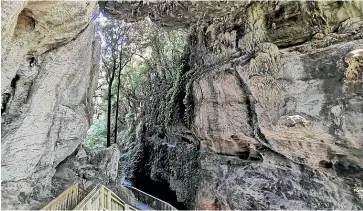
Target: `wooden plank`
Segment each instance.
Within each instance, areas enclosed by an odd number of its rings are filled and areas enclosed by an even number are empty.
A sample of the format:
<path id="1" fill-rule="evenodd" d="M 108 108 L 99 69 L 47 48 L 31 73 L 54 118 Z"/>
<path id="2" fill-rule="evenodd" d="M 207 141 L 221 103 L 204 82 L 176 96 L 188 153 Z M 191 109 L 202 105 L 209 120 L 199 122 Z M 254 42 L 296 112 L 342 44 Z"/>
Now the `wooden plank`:
<path id="1" fill-rule="evenodd" d="M 63 203 L 67 196 L 71 194 L 73 190 L 78 188 L 78 183 L 75 183 L 63 192 L 57 197 L 54 199 L 44 207 L 43 206 L 42 210 L 58 210 L 64 208 L 65 205 Z"/>
<path id="2" fill-rule="evenodd" d="M 100 208 L 102 209 L 106 208 L 104 206 L 104 197 L 105 199 L 104 194 L 104 189 L 102 186 L 101 191 L 100 204 Z"/>
<path id="3" fill-rule="evenodd" d="M 107 207 L 111 210 L 112 210 L 111 207 L 111 191 L 108 190 L 107 193 L 107 198 L 108 196 L 107 201 Z"/>

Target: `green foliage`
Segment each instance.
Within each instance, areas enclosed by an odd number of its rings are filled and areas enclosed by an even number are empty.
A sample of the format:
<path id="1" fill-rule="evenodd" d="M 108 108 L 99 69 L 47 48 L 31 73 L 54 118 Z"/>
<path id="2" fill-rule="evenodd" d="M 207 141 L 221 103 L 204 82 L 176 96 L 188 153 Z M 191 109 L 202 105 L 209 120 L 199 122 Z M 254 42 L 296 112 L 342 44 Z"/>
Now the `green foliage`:
<path id="1" fill-rule="evenodd" d="M 105 143 L 106 143 L 107 128 L 107 124 L 106 120 L 102 120 L 104 121 L 99 121 L 91 126 L 87 134 L 84 144 L 86 148 L 91 149 L 99 148 L 103 148 Z"/>
<path id="2" fill-rule="evenodd" d="M 130 159 L 131 155 L 131 151 L 129 151 L 125 153 L 121 153 L 120 159 L 123 161 L 128 161 Z"/>
<path id="3" fill-rule="evenodd" d="M 174 81 L 173 85 L 171 89 L 170 88 L 166 97 L 167 102 L 165 120 L 165 125 L 169 125 L 171 122 L 173 112 L 175 108 L 175 104 L 176 98 L 179 92 L 181 79 L 181 72 L 178 72 L 178 73 Z"/>
<path id="4" fill-rule="evenodd" d="M 103 35 L 102 62 L 103 62 L 102 75 L 106 87 L 111 84 L 112 101 L 111 104 L 112 117 L 118 110 L 119 116 L 117 123 L 121 125 L 118 128 L 119 134 L 117 142 L 121 145 L 127 148 L 134 142 L 141 140 L 145 132 L 151 134 L 161 131 L 174 120 L 175 114 L 178 114 L 178 107 L 183 99 L 182 93 L 185 87 L 182 68 L 184 64 L 182 60 L 186 43 L 187 33 L 182 30 L 166 30 L 151 26 L 149 22 L 145 21 L 132 24 L 118 23 L 111 22 L 101 26 L 100 30 Z M 103 123 L 99 122 L 92 126 L 86 139 L 85 144 L 87 148 L 94 148 L 106 141 L 107 129 L 106 119 Z M 120 62 L 120 58 L 115 56 L 122 48 L 115 48 L 115 40 L 123 36 L 125 42 L 122 49 L 122 57 Z M 114 66 L 121 65 L 123 68 L 120 74 L 120 81 L 115 80 L 110 84 L 111 75 L 115 73 L 114 77 L 117 79 L 118 71 L 114 72 Z M 115 104 L 118 84 L 120 82 L 119 105 Z M 107 111 L 106 105 L 100 104 L 100 110 Z M 116 32 L 116 36 L 110 36 Z M 111 125 L 116 122 L 112 120 Z M 108 100 L 107 96 L 104 100 Z"/>
<path id="5" fill-rule="evenodd" d="M 144 124 L 141 120 L 137 126 L 136 125 L 135 137 L 139 140 L 141 140 L 142 136 L 141 138 L 142 134 L 142 129 L 144 125 Z"/>
<path id="6" fill-rule="evenodd" d="M 131 90 L 138 94 L 142 93 L 143 89 L 142 89 L 145 84 L 147 81 L 147 77 L 146 77 L 149 70 L 148 71 L 148 66 L 144 64 L 140 64 L 140 65 L 133 68 L 128 68 L 128 70 L 125 74 L 124 81 L 123 81 L 126 87 Z"/>
<path id="7" fill-rule="evenodd" d="M 191 118 L 192 118 L 190 114 L 192 113 L 193 109 L 193 105 L 192 98 L 193 100 L 192 92 L 192 88 L 193 80 L 191 80 L 186 84 L 185 89 L 185 96 L 183 100 L 183 104 L 184 104 L 186 110 L 185 111 L 184 122 L 188 125 L 186 126 L 190 126 L 191 122 Z"/>
<path id="8" fill-rule="evenodd" d="M 186 42 L 186 33 L 181 30 L 166 31 L 161 29 L 149 28 L 145 27 L 148 32 L 146 40 L 148 40 L 147 44 L 137 52 L 135 57 L 125 68 L 122 74 L 121 91 L 122 106 L 128 105 L 127 110 L 123 115 L 124 121 L 128 124 L 128 128 L 134 128 L 138 122 L 143 121 L 146 128 L 150 131 L 158 131 L 170 123 L 176 109 L 176 102 L 182 88 L 181 80 L 182 76 L 181 69 L 182 65 L 181 60 L 184 54 L 184 49 Z M 134 113 L 133 120 L 127 120 L 127 113 Z"/>
<path id="9" fill-rule="evenodd" d="M 128 168 L 130 165 L 130 160 L 132 156 L 132 150 L 130 150 L 124 153 L 121 153 L 119 165 L 121 166 L 119 166 L 123 172 L 127 172 Z"/>

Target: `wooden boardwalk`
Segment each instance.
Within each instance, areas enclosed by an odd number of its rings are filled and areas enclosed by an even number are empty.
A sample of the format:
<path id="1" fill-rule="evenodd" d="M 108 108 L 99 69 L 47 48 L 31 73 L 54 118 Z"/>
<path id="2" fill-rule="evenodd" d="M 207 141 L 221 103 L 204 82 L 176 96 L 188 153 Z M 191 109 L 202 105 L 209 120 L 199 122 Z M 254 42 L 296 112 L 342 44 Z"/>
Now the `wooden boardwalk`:
<path id="1" fill-rule="evenodd" d="M 149 203 L 146 204 L 142 202 L 138 201 L 133 205 L 128 204 L 120 198 L 113 192 L 105 186 L 100 184 L 95 187 L 92 191 L 88 193 L 83 189 L 82 189 L 78 183 L 76 183 L 67 189 L 56 198 L 40 210 L 78 210 L 82 211 L 85 210 L 135 210 L 160 210 L 161 207 L 164 210 L 178 210 L 171 205 L 159 199 L 137 189 L 128 184 L 124 185 L 127 187 L 133 189 L 133 191 L 137 191 L 139 196 L 141 194 Z M 150 204 L 156 206 L 151 208 Z"/>

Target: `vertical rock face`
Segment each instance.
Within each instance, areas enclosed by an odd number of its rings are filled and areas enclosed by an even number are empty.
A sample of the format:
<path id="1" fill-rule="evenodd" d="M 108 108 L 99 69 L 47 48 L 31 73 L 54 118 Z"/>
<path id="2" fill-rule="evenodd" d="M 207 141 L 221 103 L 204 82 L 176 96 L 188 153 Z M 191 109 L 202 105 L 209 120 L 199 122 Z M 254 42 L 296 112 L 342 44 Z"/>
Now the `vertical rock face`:
<path id="1" fill-rule="evenodd" d="M 194 139 L 189 141 L 187 135 L 178 142 L 200 142 L 198 172 L 176 167 L 172 162 L 173 156 L 169 154 L 170 163 L 162 165 L 153 158 L 166 155 L 161 146 L 149 147 L 138 162 L 152 170 L 143 173 L 142 180 L 146 174 L 156 181 L 155 172 L 173 172 L 177 169 L 183 172 L 176 177 L 168 177 L 170 188 L 181 196 L 187 185 L 196 196 L 193 202 L 181 197 L 177 199 L 192 208 L 208 209 L 361 209 L 363 205 L 358 193 L 353 191 L 355 185 L 362 186 L 363 171 L 362 84 L 363 6 L 362 2 L 196 2 L 160 4 L 156 3 L 145 4 L 112 2 L 105 7 L 114 17 L 136 20 L 142 15 L 151 14 L 151 19 L 165 27 L 190 27 L 188 71 L 184 78 L 187 90 L 192 85 L 185 93 L 192 93 L 192 98 L 185 107 L 192 107 L 190 127 L 184 132 Z M 183 175 L 196 174 L 194 181 L 199 180 L 194 189 L 183 181 Z M 188 167 L 195 159 L 194 154 L 186 150 L 180 154 Z M 187 23 L 179 14 L 186 14 L 189 18 Z M 133 10 L 132 14 L 119 12 L 127 9 Z"/>
<path id="2" fill-rule="evenodd" d="M 344 28 L 343 20 L 354 20 L 362 22 L 362 7 L 361 3 L 325 4 L 313 5 L 295 2 L 268 4 L 254 3 L 247 7 L 240 23 L 226 20 L 230 25 L 222 25 L 217 22 L 195 26 L 195 43 L 192 47 L 191 65 L 198 76 L 194 81 L 193 87 L 194 105 L 194 119 L 192 124 L 202 147 L 223 155 L 237 155 L 238 159 L 202 153 L 200 158 L 201 182 L 197 192 L 196 205 L 198 209 L 316 209 L 327 208 L 352 209 L 361 208 L 362 204 L 357 194 L 352 191 L 355 185 L 362 184 L 363 167 L 362 111 L 363 105 L 361 71 L 359 48 L 363 42 L 361 30 L 362 24 L 354 28 L 353 24 L 349 24 L 352 28 Z M 331 11 L 340 11 L 338 16 L 329 16 Z M 319 192 L 324 192 L 324 196 L 319 197 Z M 308 168 L 301 169 L 301 165 Z"/>
<path id="3" fill-rule="evenodd" d="M 363 2 L 249 2 L 174 2 L 145 4 L 141 2 L 110 2 L 105 7 L 114 17 L 136 20 L 148 13 L 152 20 L 167 28 L 190 27 L 187 72 L 182 76 L 186 86 L 184 93 L 190 93 L 186 101 L 191 123 L 176 133 L 169 131 L 155 139 L 147 137 L 141 142 L 134 160 L 133 173 L 138 186 L 152 185 L 148 192 L 170 202 L 179 208 L 222 209 L 362 209 L 363 205 L 358 193 L 353 191 L 355 185 L 363 187 L 363 137 L 362 44 Z M 2 209 L 38 209 L 51 194 L 51 185 L 62 185 L 73 179 L 62 181 L 63 176 L 77 177 L 76 171 L 68 171 L 68 163 L 72 167 L 72 162 L 61 162 L 72 154 L 84 137 L 90 123 L 92 91 L 95 85 L 98 47 L 90 21 L 96 8 L 95 2 L 2 2 Z M 97 155 L 83 166 L 76 168 L 80 177 L 96 181 L 99 174 L 106 179 L 118 180 L 116 162 L 107 160 L 120 158 L 118 148 L 109 148 L 104 160 Z M 109 170 L 105 173 L 93 168 L 90 162 Z"/>
<path id="4" fill-rule="evenodd" d="M 97 8 L 96 2 L 2 2 L 2 84 L 2 209 L 38 209 L 37 201 L 49 197 L 51 180 L 55 172 L 55 167 L 76 149 L 83 139 L 89 127 L 91 114 L 91 100 L 97 76 L 98 54 L 99 45 L 94 38 L 94 28 L 90 20 Z"/>

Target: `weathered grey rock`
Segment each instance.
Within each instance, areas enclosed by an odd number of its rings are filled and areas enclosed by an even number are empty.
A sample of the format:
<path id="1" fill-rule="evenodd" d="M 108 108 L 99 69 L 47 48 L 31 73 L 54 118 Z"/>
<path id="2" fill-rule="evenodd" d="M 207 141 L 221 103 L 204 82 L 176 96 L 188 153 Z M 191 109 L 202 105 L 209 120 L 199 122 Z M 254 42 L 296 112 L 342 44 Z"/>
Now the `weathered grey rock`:
<path id="1" fill-rule="evenodd" d="M 363 105 L 361 72 L 362 68 L 360 56 L 352 57 L 349 53 L 360 48 L 363 42 L 362 27 L 359 23 L 363 20 L 363 2 L 243 2 L 238 8 L 238 2 L 217 6 L 220 2 L 214 4 L 211 10 L 205 3 L 195 4 L 183 3 L 163 9 L 163 3 L 157 2 L 148 4 L 136 3 L 114 2 L 105 7 L 115 17 L 127 17 L 131 22 L 149 13 L 162 26 L 190 27 L 186 66 L 185 87 L 192 84 L 191 89 L 184 91 L 192 95 L 188 105 L 192 119 L 189 128 L 182 131 L 189 136 L 178 137 L 172 146 L 187 142 L 200 146 L 197 171 L 183 169 L 183 173 L 173 178 L 167 173 L 182 169 L 173 164 L 173 156 L 165 149 L 157 144 L 148 145 L 148 138 L 138 145 L 139 155 L 134 160 L 134 166 L 142 172 L 133 172 L 135 182 L 141 189 L 147 185 L 144 181 L 169 183 L 169 190 L 173 190 L 178 198 L 190 184 L 181 182 L 185 175 L 195 174 L 195 188 L 188 189 L 196 192 L 196 199 L 177 198 L 179 203 L 201 209 L 361 209 L 362 204 L 358 194 L 353 191 L 355 184 L 362 186 L 363 163 L 362 112 Z M 180 24 L 184 19 L 172 15 L 195 9 L 195 18 L 190 18 L 190 25 Z M 182 162 L 187 166 L 195 160 L 195 154 L 187 151 L 178 155 L 183 158 Z M 296 115 L 306 119 L 298 118 L 303 127 L 282 120 Z M 118 12 L 126 9 L 135 11 L 131 13 Z M 168 140 L 175 135 L 167 134 Z M 157 159 L 166 155 L 165 160 Z"/>
<path id="2" fill-rule="evenodd" d="M 56 167 L 56 171 L 52 179 L 52 187 L 51 191 L 53 197 L 56 197 L 68 187 L 78 181 L 82 187 L 88 191 L 91 191 L 98 183 L 106 186 L 116 193 L 120 198 L 132 204 L 135 204 L 135 198 L 132 192 L 126 188 L 122 186 L 124 175 L 122 175 L 118 165 L 120 158 L 120 151 L 117 145 L 113 144 L 111 147 L 101 150 L 87 153 L 82 148 L 78 149 L 75 153 L 66 158 L 63 162 Z M 50 198 L 49 196 L 48 200 L 44 200 L 43 205 L 49 202 Z"/>
<path id="3" fill-rule="evenodd" d="M 103 170 L 110 182 L 114 182 L 118 175 L 118 161 L 119 163 L 121 153 L 116 144 L 115 144 L 110 147 L 106 149 L 92 153 L 91 154 L 92 160 L 91 158 L 90 163 L 98 168 Z"/>
<path id="4" fill-rule="evenodd" d="M 308 168 L 303 165 L 298 165 L 274 153 L 264 152 L 264 162 L 247 162 L 231 157 L 218 156 L 214 154 L 207 153 L 203 153 L 200 158 L 201 178 L 197 194 L 196 203 L 196 208 L 204 210 L 237 209 L 362 209 L 362 202 L 358 197 L 358 193 L 353 193 L 351 184 L 347 186 L 346 181 L 339 177 L 330 169 L 322 171 Z"/>
<path id="5" fill-rule="evenodd" d="M 191 92 L 192 98 L 190 128 L 181 127 L 180 135 L 168 134 L 168 142 L 161 138 L 142 137 L 142 141 L 134 145 L 136 153 L 131 164 L 131 174 L 137 186 L 146 188 L 148 192 L 172 203 L 179 208 L 226 209 L 362 209 L 362 202 L 353 187 L 363 185 L 363 141 L 363 114 L 362 63 L 361 56 L 347 56 L 363 44 L 362 22 L 363 18 L 363 2 L 219 2 L 108 2 L 105 9 L 114 17 L 135 21 L 150 13 L 151 19 L 168 29 L 179 27 L 190 27 L 188 50 L 186 83 L 192 84 Z M 3 53 L 2 60 L 2 207 L 8 209 L 40 208 L 50 197 L 59 194 L 64 187 L 79 180 L 90 190 L 97 182 L 117 188 L 121 178 L 117 164 L 120 154 L 115 146 L 87 157 L 82 150 L 79 155 L 72 154 L 82 140 L 89 126 L 91 94 L 96 76 L 94 72 L 97 52 L 90 20 L 96 4 L 89 2 L 5 2 L 2 8 Z M 310 122 L 304 127 L 286 127 L 278 124 L 282 117 L 300 115 Z"/>
<path id="6" fill-rule="evenodd" d="M 175 28 L 186 27 L 202 18 L 207 21 L 216 17 L 238 13 L 238 8 L 242 8 L 249 4 L 249 2 L 223 2 L 213 1 L 209 2 L 207 1 L 203 2 L 183 1 L 178 2 L 174 1 L 165 1 L 161 2 L 151 1 L 142 1 L 138 2 L 128 1 L 109 1 L 104 6 L 104 10 L 114 18 L 121 19 L 131 22 L 142 20 L 144 17 L 149 16 L 153 22 L 154 22 L 165 28 Z"/>
<path id="7" fill-rule="evenodd" d="M 354 183 L 362 184 L 361 176 L 363 172 L 362 136 L 361 126 L 363 102 L 360 94 L 362 81 L 357 77 L 354 81 L 346 80 L 346 72 L 350 70 L 344 59 L 347 54 L 362 44 L 363 39 L 348 41 L 322 48 L 295 52 L 296 48 L 280 50 L 270 43 L 257 44 L 253 49 L 254 55 L 249 61 L 242 57 L 232 60 L 224 60 L 195 81 L 193 88 L 195 102 L 193 126 L 202 146 L 211 149 L 217 153 L 231 155 L 236 154 L 241 158 L 246 160 L 246 164 L 239 162 L 230 173 L 228 168 L 210 160 L 210 157 L 201 158 L 201 175 L 195 203 L 198 209 L 321 209 L 329 208 L 344 209 L 359 209 L 362 205 L 358 199 L 358 195 L 353 193 Z M 315 179 L 303 175 L 299 181 L 295 181 L 296 174 L 306 174 L 300 169 L 296 170 L 291 166 L 287 167 L 288 172 L 279 172 L 276 181 L 284 180 L 284 184 L 297 184 L 290 187 L 280 184 L 280 190 L 268 185 L 273 183 L 270 176 L 266 176 L 264 172 L 273 171 L 282 163 L 292 161 L 295 165 L 302 164 L 312 171 L 322 172 L 324 168 L 334 168 Z M 297 114 L 306 117 L 300 121 L 305 127 L 287 127 L 279 125 L 285 117 Z M 215 134 L 222 135 L 229 132 L 237 124 L 236 134 L 241 133 L 247 137 L 229 139 L 230 144 L 223 138 L 211 136 Z M 285 196 L 289 189 L 300 190 L 305 194 L 304 188 L 311 191 L 305 196 Z M 246 99 L 237 101 L 236 105 L 239 109 L 228 108 L 235 102 L 233 94 L 225 95 L 227 88 L 232 93 L 241 93 L 236 96 Z M 314 182 L 325 184 L 328 197 L 317 197 L 320 189 Z M 265 147 L 283 156 L 282 158 L 270 157 L 263 152 Z M 220 75 L 228 75 L 233 78 L 239 76 L 239 85 L 237 86 L 226 77 L 221 82 Z M 334 191 L 338 189 L 349 189 L 348 195 L 339 200 L 335 196 L 345 194 Z M 251 152 L 260 153 L 262 164 L 254 163 L 257 156 L 251 156 Z M 244 165 L 256 165 L 249 175 L 245 175 L 248 168 Z M 330 161 L 331 165 L 319 165 L 319 161 Z M 356 89 L 350 90 L 345 87 L 352 84 L 357 85 Z M 254 184 L 270 186 L 249 189 Z M 209 109 L 201 109 L 203 105 L 212 102 Z M 229 102 L 224 109 L 219 109 L 225 102 Z M 208 163 L 206 171 L 203 166 L 203 162 Z M 229 175 L 237 175 L 235 181 Z M 264 170 L 264 165 L 272 165 Z M 266 192 L 274 193 L 267 197 Z M 306 187 L 304 182 L 312 184 Z M 305 197 L 305 203 L 299 200 Z M 228 83 L 223 87 L 218 84 Z M 245 144 L 240 146 L 241 139 Z M 246 181 L 251 182 L 244 187 Z M 206 120 L 200 121 L 200 116 Z M 224 114 L 230 118 L 223 118 Z M 225 149 L 234 149 L 229 152 Z M 264 175 L 260 179 L 258 175 Z M 202 122 L 205 126 L 201 127 Z"/>
<path id="8" fill-rule="evenodd" d="M 293 127 L 298 125 L 303 126 L 307 126 L 308 122 L 305 118 L 299 115 L 295 115 L 291 116 L 282 116 L 279 120 L 277 124 L 279 125 L 283 125 L 289 127 Z"/>
<path id="9" fill-rule="evenodd" d="M 257 144 L 257 141 L 250 137 L 253 129 L 246 119 L 249 119 L 248 109 L 245 103 L 248 94 L 240 87 L 241 85 L 239 79 L 234 75 L 227 72 L 218 73 L 212 72 L 193 84 L 194 102 L 195 104 L 194 109 L 195 115 L 193 124 L 198 137 L 202 137 L 200 141 L 201 146 L 206 147 L 223 154 L 235 154 L 244 152 L 249 144 Z"/>
<path id="10" fill-rule="evenodd" d="M 92 110 L 91 100 L 97 76 L 98 54 L 99 45 L 94 38 L 94 28 L 90 21 L 97 7 L 95 2 L 6 2 L 2 8 L 4 19 L 2 23 L 2 30 L 5 34 L 2 45 L 2 96 L 9 96 L 7 102 L 3 101 L 2 114 L 2 209 L 38 209 L 37 201 L 49 197 L 52 176 L 54 175 L 56 166 L 74 151 L 83 140 L 89 127 Z"/>

